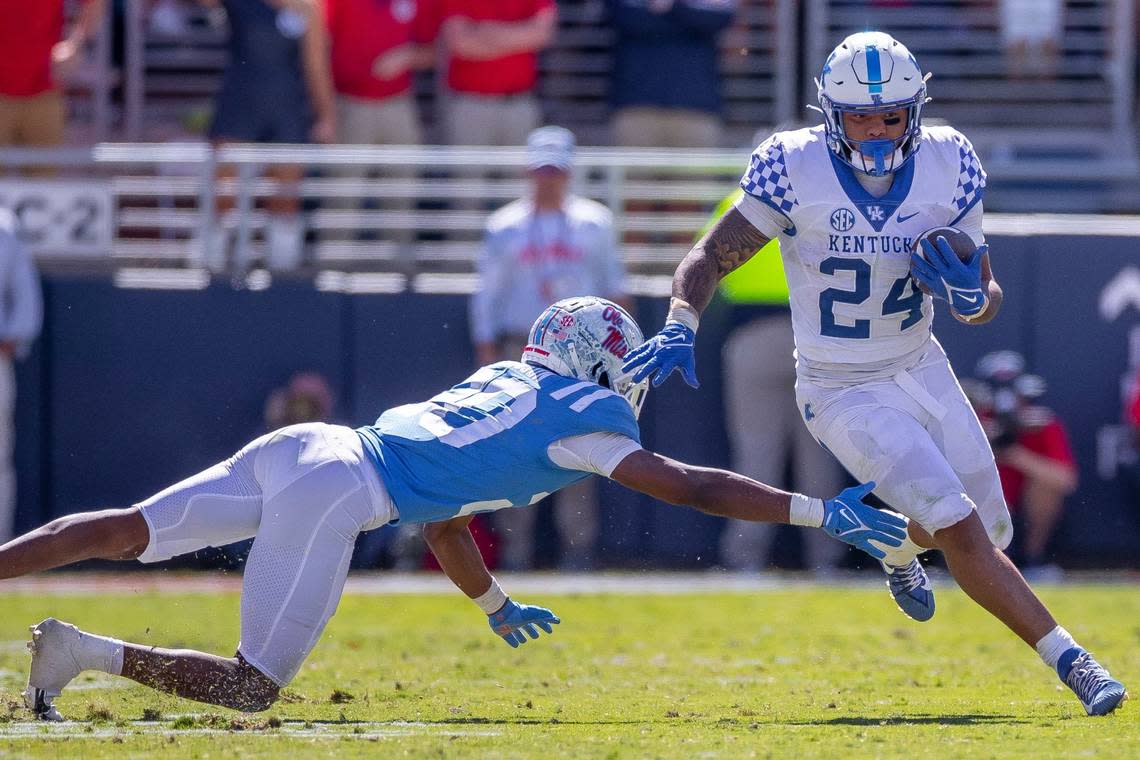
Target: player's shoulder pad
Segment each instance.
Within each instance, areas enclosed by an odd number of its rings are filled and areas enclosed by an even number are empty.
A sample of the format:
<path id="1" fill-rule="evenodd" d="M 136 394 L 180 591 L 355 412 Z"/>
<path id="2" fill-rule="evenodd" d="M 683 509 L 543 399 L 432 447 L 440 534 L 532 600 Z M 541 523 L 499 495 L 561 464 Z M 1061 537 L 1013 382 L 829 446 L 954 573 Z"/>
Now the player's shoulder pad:
<path id="1" fill-rule="evenodd" d="M 987 175 L 973 146 L 967 137 L 955 128 L 947 125 L 941 126 L 924 127 L 922 134 L 922 150 L 930 153 L 923 159 L 928 161 L 932 160 L 944 165 L 945 171 L 951 176 L 956 176 L 956 184 L 952 202 L 960 215 L 982 199 L 987 181 Z"/>
<path id="2" fill-rule="evenodd" d="M 598 420 L 605 422 L 600 429 L 625 435 L 640 443 L 640 429 L 632 408 L 627 400 L 618 394 L 611 391 L 589 407 Z"/>
<path id="3" fill-rule="evenodd" d="M 486 233 L 493 235 L 526 223 L 530 216 L 530 202 L 525 199 L 518 199 L 494 211 L 486 222 Z"/>
<path id="4" fill-rule="evenodd" d="M 740 185 L 744 192 L 755 197 L 780 212 L 788 214 L 799 204 L 788 173 L 788 158 L 789 152 L 803 149 L 803 136 L 799 135 L 807 129 L 775 133 L 756 148 L 751 157 L 749 165 L 741 180 Z"/>

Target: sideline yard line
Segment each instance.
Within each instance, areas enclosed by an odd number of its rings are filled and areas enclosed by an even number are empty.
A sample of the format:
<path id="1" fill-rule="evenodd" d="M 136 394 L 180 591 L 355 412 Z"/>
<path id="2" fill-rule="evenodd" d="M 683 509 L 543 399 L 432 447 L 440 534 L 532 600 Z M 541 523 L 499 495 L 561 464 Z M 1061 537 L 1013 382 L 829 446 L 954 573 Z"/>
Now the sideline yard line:
<path id="1" fill-rule="evenodd" d="M 666 595 L 708 592 L 749 592 L 824 585 L 855 587 L 877 586 L 882 581 L 877 573 L 854 573 L 838 575 L 825 581 L 807 573 L 732 573 L 710 571 L 702 572 L 497 573 L 497 577 L 514 592 L 561 595 L 613 593 Z M 52 573 L 0 582 L 0 594 L 53 595 L 191 594 L 241 591 L 241 574 L 236 572 L 188 571 L 115 573 L 99 572 Z M 346 585 L 346 593 L 368 595 L 407 594 L 451 594 L 460 593 L 442 573 L 381 572 L 357 572 L 350 575 Z"/>
<path id="2" fill-rule="evenodd" d="M 806 573 L 729 573 L 721 571 L 689 572 L 655 572 L 547 573 L 497 573 L 504 586 L 517 593 L 555 595 L 598 594 L 665 595 L 726 592 L 749 593 L 790 589 L 828 587 L 854 589 L 878 588 L 884 580 L 876 571 L 841 573 L 824 577 Z M 0 594 L 78 596 L 149 594 L 196 594 L 241 591 L 241 574 L 235 572 L 189 571 L 143 571 L 122 573 L 92 572 L 52 573 L 0 582 Z M 365 595 L 419 594 L 455 594 L 460 592 L 440 573 L 405 573 L 381 571 L 352 573 L 346 585 L 346 593 Z M 1062 584 L 1140 585 L 1140 574 L 1124 572 L 1099 573 L 1068 573 Z M 936 584 L 953 587 L 953 581 L 937 568 L 931 568 L 931 574 Z"/>
<path id="3" fill-rule="evenodd" d="M 117 737 L 125 738 L 137 734 L 195 736 L 246 734 L 268 738 L 343 739 L 347 738 L 365 740 L 412 736 L 456 736 L 489 737 L 501 736 L 503 732 L 492 728 L 468 728 L 451 725 L 399 721 L 389 722 L 358 722 L 339 724 L 308 724 L 287 721 L 277 728 L 235 730 L 228 728 L 174 728 L 171 721 L 131 721 L 123 726 L 93 726 L 87 721 L 68 721 L 60 723 L 47 723 L 40 721 L 11 722 L 0 727 L 0 739 L 69 740 L 80 738 L 103 739 Z"/>

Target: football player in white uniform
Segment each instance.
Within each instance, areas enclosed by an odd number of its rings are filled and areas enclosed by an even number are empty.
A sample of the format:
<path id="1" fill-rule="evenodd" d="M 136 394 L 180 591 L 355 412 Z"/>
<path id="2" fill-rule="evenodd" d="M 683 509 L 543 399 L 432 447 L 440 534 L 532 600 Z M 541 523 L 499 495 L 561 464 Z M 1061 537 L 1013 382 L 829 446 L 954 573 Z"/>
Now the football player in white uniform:
<path id="1" fill-rule="evenodd" d="M 798 406 L 809 430 L 857 479 L 877 481 L 876 495 L 910 518 L 910 540 L 886 556 L 887 583 L 901 610 L 918 621 L 934 614 L 933 592 L 916 554 L 932 547 L 942 551 L 958 585 L 1038 652 L 1080 699 L 1089 714 L 1111 713 L 1126 696 L 1125 691 L 1054 619 L 1002 552 L 1013 533 L 992 450 L 931 329 L 934 298 L 946 300 L 955 319 L 975 326 L 990 321 L 1001 307 L 1002 291 L 993 277 L 981 223 L 985 174 L 968 139 L 952 127 L 922 127 L 921 114 L 927 99 L 926 78 L 908 49 L 885 33 L 865 32 L 847 37 L 828 57 L 817 84 L 824 125 L 774 134 L 757 148 L 741 182 L 745 194 L 693 248 L 674 274 L 670 313 L 662 332 L 630 354 L 625 366 L 637 381 L 653 375 L 656 386 L 676 368 L 691 386 L 697 387 L 693 349 L 700 313 L 708 305 L 719 280 L 777 236 L 788 281 L 795 338 Z M 962 262 L 943 237 L 920 243 L 925 257 L 911 251 L 924 231 L 950 225 L 968 234 L 978 248 Z"/>

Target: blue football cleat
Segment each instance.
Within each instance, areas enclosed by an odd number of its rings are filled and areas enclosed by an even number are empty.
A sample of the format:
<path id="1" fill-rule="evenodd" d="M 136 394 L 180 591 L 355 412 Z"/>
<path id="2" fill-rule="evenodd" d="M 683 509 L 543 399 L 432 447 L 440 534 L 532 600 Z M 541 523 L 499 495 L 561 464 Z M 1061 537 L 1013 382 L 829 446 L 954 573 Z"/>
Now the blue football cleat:
<path id="1" fill-rule="evenodd" d="M 1093 716 L 1107 715 L 1117 708 L 1128 696 L 1124 685 L 1111 677 L 1107 670 L 1102 666 L 1085 650 L 1079 647 L 1072 647 L 1060 656 L 1057 668 L 1059 677 L 1078 696 L 1088 715 Z"/>
<path id="2" fill-rule="evenodd" d="M 908 565 L 896 567 L 881 563 L 888 576 L 888 588 L 898 607 L 909 617 L 916 621 L 923 622 L 930 620 L 935 612 L 935 601 L 931 583 L 921 563 L 916 557 Z"/>

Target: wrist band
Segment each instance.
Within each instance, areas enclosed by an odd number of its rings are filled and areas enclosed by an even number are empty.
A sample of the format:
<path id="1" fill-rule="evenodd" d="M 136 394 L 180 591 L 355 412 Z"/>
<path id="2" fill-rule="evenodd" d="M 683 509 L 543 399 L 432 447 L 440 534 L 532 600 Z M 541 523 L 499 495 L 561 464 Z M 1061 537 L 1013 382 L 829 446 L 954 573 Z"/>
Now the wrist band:
<path id="1" fill-rule="evenodd" d="M 486 592 L 472 600 L 476 603 L 485 614 L 490 615 L 499 610 L 507 602 L 508 598 L 496 579 L 492 575 L 490 586 Z"/>
<path id="2" fill-rule="evenodd" d="M 666 322 L 676 322 L 681 324 L 693 331 L 695 334 L 699 325 L 699 314 L 696 309 L 682 299 L 674 297 L 670 299 L 670 308 L 666 318 Z"/>
<path id="3" fill-rule="evenodd" d="M 823 520 L 824 505 L 821 499 L 808 497 L 798 493 L 792 493 L 789 512 L 789 524 L 817 528 L 822 526 Z"/>

